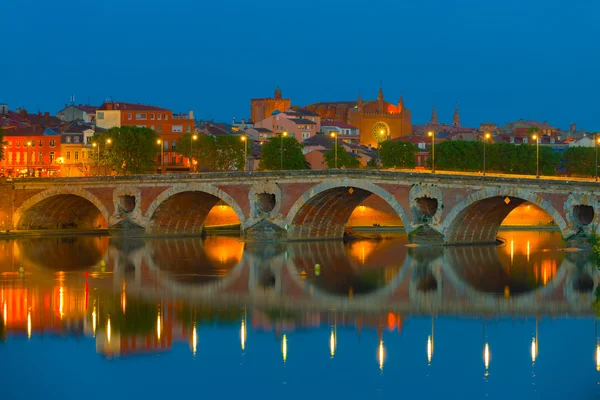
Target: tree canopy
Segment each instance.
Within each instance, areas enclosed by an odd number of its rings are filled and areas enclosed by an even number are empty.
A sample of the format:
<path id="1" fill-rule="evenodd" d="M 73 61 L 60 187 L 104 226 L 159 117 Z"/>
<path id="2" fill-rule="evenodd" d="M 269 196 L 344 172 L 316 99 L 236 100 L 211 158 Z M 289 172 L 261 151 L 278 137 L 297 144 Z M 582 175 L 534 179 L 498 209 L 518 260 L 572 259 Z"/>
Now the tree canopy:
<path id="1" fill-rule="evenodd" d="M 184 134 L 177 142 L 177 148 L 179 153 L 188 158 L 192 157 L 198 164 L 198 170 L 213 171 L 243 170 L 245 162 L 244 157 L 244 143 L 239 135 L 224 135 L 215 137 L 207 135 L 198 135 L 196 140 L 193 139 L 194 134 Z M 250 146 L 247 153 L 250 154 Z"/>
<path id="2" fill-rule="evenodd" d="M 342 144 L 337 144 L 337 168 L 360 168 L 361 164 L 359 159 L 355 157 L 348 153 Z M 335 156 L 336 158 L 335 147 L 329 151 L 324 154 L 325 163 L 327 164 L 328 168 L 335 168 L 336 163 Z"/>
<path id="3" fill-rule="evenodd" d="M 416 145 L 412 143 L 399 141 L 387 140 L 382 143 L 380 151 L 381 163 L 383 168 L 414 168 L 416 164 L 415 154 L 417 153 L 418 149 Z"/>
<path id="4" fill-rule="evenodd" d="M 157 144 L 158 137 L 155 131 L 146 127 L 125 126 L 121 127 L 114 127 L 92 138 L 92 142 L 99 146 L 100 163 L 110 168 L 120 175 L 135 174 L 145 173 L 153 170 L 157 154 L 160 150 L 161 144 Z"/>
<path id="5" fill-rule="evenodd" d="M 302 152 L 303 145 L 297 141 L 294 137 L 272 137 L 267 142 L 262 145 L 261 152 L 261 158 L 259 166 L 259 169 L 264 170 L 281 170 L 281 159 L 282 139 L 283 141 L 283 170 L 299 170 L 311 168 L 307 164 L 304 154 Z"/>

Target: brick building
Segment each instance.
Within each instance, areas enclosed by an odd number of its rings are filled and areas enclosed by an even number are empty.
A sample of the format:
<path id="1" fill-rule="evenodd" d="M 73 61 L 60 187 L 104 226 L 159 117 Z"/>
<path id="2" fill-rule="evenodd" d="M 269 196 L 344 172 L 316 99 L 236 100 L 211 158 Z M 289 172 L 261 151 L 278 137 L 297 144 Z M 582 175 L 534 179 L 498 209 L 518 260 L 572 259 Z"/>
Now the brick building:
<path id="1" fill-rule="evenodd" d="M 4 159 L 0 161 L 0 175 L 17 177 L 30 175 L 35 176 L 56 176 L 60 171 L 60 165 L 57 161 L 60 156 L 60 133 L 47 128 L 46 129 L 35 127 L 22 127 L 9 129 L 5 129 Z"/>
<path id="2" fill-rule="evenodd" d="M 274 98 L 257 98 L 251 99 L 251 111 L 250 109 L 251 120 L 255 123 L 259 122 L 272 115 L 273 111 L 283 112 L 291 107 L 291 100 L 288 98 L 283 98 L 281 90 L 278 86 L 274 93 Z"/>
<path id="3" fill-rule="evenodd" d="M 170 110 L 161 107 L 123 102 L 114 102 L 106 102 L 99 107 L 96 113 L 96 125 L 107 130 L 113 127 L 130 126 L 146 127 L 156 131 L 159 137 L 162 141 L 163 153 L 163 165 L 169 170 L 187 169 L 189 167 L 182 156 L 177 153 L 176 144 L 177 140 L 185 134 L 195 132 L 195 123 L 192 110 L 189 114 L 175 114 Z M 160 165 L 160 157 L 159 155 L 156 162 Z M 161 150 L 157 144 L 157 151 Z"/>

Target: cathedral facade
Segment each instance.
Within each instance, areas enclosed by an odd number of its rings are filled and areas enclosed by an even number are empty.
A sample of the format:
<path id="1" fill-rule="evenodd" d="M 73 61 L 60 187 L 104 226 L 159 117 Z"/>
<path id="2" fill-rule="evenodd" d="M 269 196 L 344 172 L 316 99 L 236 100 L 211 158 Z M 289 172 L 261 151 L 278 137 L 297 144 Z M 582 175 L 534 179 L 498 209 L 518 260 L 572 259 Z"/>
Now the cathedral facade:
<path id="1" fill-rule="evenodd" d="M 402 95 L 396 105 L 385 101 L 382 89 L 380 87 L 377 100 L 363 101 L 360 95 L 356 101 L 334 102 L 317 103 L 309 105 L 306 108 L 319 114 L 323 121 L 340 121 L 352 125 L 360 130 L 360 144 L 376 147 L 385 140 L 412 135 L 412 127 L 410 110 L 404 107 Z"/>

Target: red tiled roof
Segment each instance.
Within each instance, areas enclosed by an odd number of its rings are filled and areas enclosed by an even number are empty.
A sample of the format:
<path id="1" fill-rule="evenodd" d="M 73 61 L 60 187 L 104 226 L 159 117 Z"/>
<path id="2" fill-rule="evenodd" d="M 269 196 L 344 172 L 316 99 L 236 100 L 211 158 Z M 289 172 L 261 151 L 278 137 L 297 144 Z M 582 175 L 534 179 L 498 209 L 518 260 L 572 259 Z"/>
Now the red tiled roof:
<path id="1" fill-rule="evenodd" d="M 112 106 L 112 110 L 120 110 L 141 111 L 171 111 L 162 107 L 147 105 L 139 104 L 123 102 L 104 102 L 97 110 L 109 110 L 108 105 L 111 104 Z"/>
<path id="2" fill-rule="evenodd" d="M 357 128 L 351 125 L 344 122 L 338 121 L 326 121 L 321 124 L 322 127 L 332 126 L 344 129 L 357 129 Z"/>
<path id="3" fill-rule="evenodd" d="M 76 108 L 89 114 L 95 113 L 98 108 L 97 106 L 85 105 L 81 105 L 80 103 L 80 105 L 76 107 Z"/>

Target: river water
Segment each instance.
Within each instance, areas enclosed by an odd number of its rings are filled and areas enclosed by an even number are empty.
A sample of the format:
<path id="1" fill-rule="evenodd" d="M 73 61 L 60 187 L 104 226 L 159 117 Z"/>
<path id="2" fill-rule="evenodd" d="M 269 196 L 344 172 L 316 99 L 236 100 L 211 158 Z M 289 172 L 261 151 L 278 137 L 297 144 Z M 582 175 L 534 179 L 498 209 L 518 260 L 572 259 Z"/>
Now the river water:
<path id="1" fill-rule="evenodd" d="M 122 240 L 93 236 L 28 238 L 0 241 L 0 397 L 10 399 L 130 398 L 207 397 L 361 398 L 596 398 L 600 393 L 600 334 L 596 327 L 594 290 L 599 277 L 588 253 L 566 251 L 559 231 L 501 231 L 502 246 L 409 247 L 405 235 L 394 235 L 383 241 L 275 243 L 245 243 L 234 237 Z"/>

